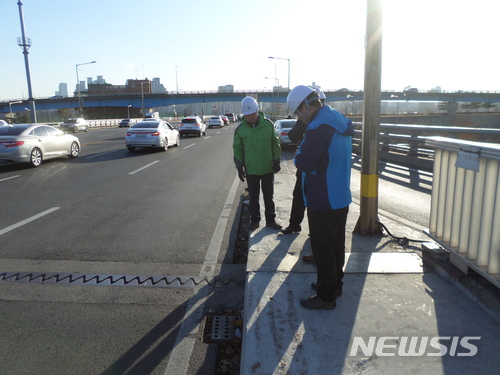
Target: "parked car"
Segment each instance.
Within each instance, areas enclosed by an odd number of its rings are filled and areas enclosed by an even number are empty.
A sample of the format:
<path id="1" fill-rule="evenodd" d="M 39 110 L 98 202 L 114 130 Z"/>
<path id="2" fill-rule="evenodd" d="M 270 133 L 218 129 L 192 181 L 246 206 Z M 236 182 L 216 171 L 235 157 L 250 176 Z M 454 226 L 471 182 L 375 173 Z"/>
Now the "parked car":
<path id="1" fill-rule="evenodd" d="M 226 113 L 225 116 L 227 116 L 229 120 L 229 121 L 233 123 L 237 121 L 237 117 L 236 114 L 232 113 Z"/>
<path id="2" fill-rule="evenodd" d="M 293 142 L 289 139 L 288 134 L 289 132 L 293 127 L 296 123 L 297 119 L 284 119 L 282 120 L 277 120 L 274 125 L 275 128 L 278 134 L 280 139 L 280 143 L 283 148 L 289 146 L 295 146 L 299 145 L 299 142 Z"/>
<path id="3" fill-rule="evenodd" d="M 224 125 L 229 125 L 229 118 L 227 116 L 223 115 L 221 115 L 221 117 L 224 123 Z"/>
<path id="4" fill-rule="evenodd" d="M 212 126 L 217 126 L 222 128 L 224 126 L 224 122 L 221 117 L 222 116 L 213 116 L 209 119 L 208 126 L 210 128 L 214 127 Z"/>
<path id="5" fill-rule="evenodd" d="M 0 127 L 0 161 L 16 162 L 23 163 L 30 163 L 32 167 L 37 167 L 45 160 L 53 158 L 69 156 L 71 158 L 75 158 L 79 155 L 81 148 L 79 139 L 75 136 L 67 134 L 51 126 L 34 124 L 17 124 Z"/>
<path id="6" fill-rule="evenodd" d="M 150 148 L 159 148 L 166 152 L 169 146 L 179 146 L 180 140 L 180 135 L 177 129 L 173 128 L 172 125 L 165 121 L 161 120 L 150 120 L 148 121 L 141 121 L 135 124 L 129 129 L 127 131 L 125 137 L 125 143 L 129 152 L 133 152 L 137 147 Z"/>
<path id="7" fill-rule="evenodd" d="M 181 136 L 187 136 L 191 134 L 194 134 L 201 138 L 202 135 L 206 135 L 206 125 L 200 117 L 196 116 L 190 116 L 182 119 L 178 129 Z"/>
<path id="8" fill-rule="evenodd" d="M 133 125 L 134 121 L 131 119 L 124 119 L 119 122 L 119 126 L 120 128 L 124 127 L 128 127 L 127 128 Z"/>
<path id="9" fill-rule="evenodd" d="M 82 118 L 70 118 L 64 122 L 59 125 L 60 130 L 61 130 L 67 133 L 70 132 L 76 133 L 77 131 L 82 130 L 86 132 L 88 131 L 88 125 L 86 121 Z"/>

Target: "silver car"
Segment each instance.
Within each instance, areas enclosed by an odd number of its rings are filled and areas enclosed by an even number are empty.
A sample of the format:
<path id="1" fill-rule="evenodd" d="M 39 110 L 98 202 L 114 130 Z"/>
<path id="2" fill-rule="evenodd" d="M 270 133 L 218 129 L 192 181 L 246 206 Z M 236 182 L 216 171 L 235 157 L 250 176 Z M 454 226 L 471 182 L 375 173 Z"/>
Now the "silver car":
<path id="1" fill-rule="evenodd" d="M 291 146 L 295 146 L 299 145 L 299 143 L 293 142 L 289 139 L 288 135 L 289 131 L 293 128 L 296 123 L 297 119 L 284 119 L 282 120 L 277 120 L 274 125 L 277 133 L 278 133 L 280 139 L 280 143 L 282 147 Z"/>
<path id="2" fill-rule="evenodd" d="M 82 130 L 86 132 L 88 131 L 88 125 L 87 121 L 82 118 L 72 118 L 68 119 L 59 125 L 59 129 L 60 129 L 65 132 L 71 132 L 75 133 L 80 130 Z"/>
<path id="3" fill-rule="evenodd" d="M 169 146 L 179 146 L 180 140 L 180 135 L 177 129 L 173 128 L 168 122 L 160 120 L 150 120 L 146 121 L 140 121 L 127 130 L 125 137 L 125 143 L 128 150 L 133 153 L 137 147 L 152 148 L 159 148 L 165 151 L 167 150 Z"/>
<path id="4" fill-rule="evenodd" d="M 33 167 L 37 167 L 45 160 L 53 158 L 69 156 L 71 158 L 75 158 L 79 155 L 81 148 L 79 139 L 75 136 L 67 134 L 48 125 L 30 124 L 18 124 L 0 127 L 0 162 L 11 162 L 30 163 Z"/>

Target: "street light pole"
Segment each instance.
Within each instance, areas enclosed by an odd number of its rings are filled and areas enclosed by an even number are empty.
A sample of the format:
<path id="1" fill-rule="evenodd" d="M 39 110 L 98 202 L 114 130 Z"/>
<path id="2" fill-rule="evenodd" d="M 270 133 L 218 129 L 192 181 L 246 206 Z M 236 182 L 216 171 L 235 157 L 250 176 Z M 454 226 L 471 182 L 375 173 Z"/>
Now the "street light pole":
<path id="1" fill-rule="evenodd" d="M 19 104 L 23 102 L 21 101 L 12 101 L 14 102 L 9 102 L 9 112 L 10 122 L 12 125 L 12 120 L 13 116 L 12 111 L 12 104 Z"/>
<path id="2" fill-rule="evenodd" d="M 179 93 L 178 84 L 178 76 L 177 71 L 178 65 L 175 66 L 176 72 L 176 91 L 177 95 Z"/>
<path id="3" fill-rule="evenodd" d="M 144 110 L 145 109 L 144 106 L 144 92 L 143 85 L 148 82 L 141 82 L 141 91 L 142 103 L 141 108 L 143 119 L 145 115 Z"/>
<path id="4" fill-rule="evenodd" d="M 128 113 L 128 117 L 130 120 L 130 107 L 133 105 L 128 105 L 127 107 Z"/>
<path id="5" fill-rule="evenodd" d="M 288 91 L 290 91 L 290 59 L 288 58 L 273 57 L 269 57 L 270 59 L 274 59 L 287 60 L 288 62 Z"/>
<path id="6" fill-rule="evenodd" d="M 92 64 L 96 63 L 96 61 L 92 61 L 90 62 L 76 64 L 76 68 L 77 84 L 78 91 L 79 109 L 80 117 L 82 117 L 82 108 L 81 91 L 80 82 L 79 80 L 78 67 L 82 65 Z"/>
<path id="7" fill-rule="evenodd" d="M 28 92 L 29 96 L 28 101 L 30 108 L 30 119 L 32 123 L 37 123 L 35 103 L 32 90 L 29 61 L 29 54 L 28 50 L 31 45 L 31 39 L 26 37 L 25 35 L 24 20 L 22 7 L 23 5 L 22 1 L 19 0 L 18 3 L 22 36 L 21 38 L 18 38 L 18 45 L 23 48 L 23 50 L 28 88 Z"/>
<path id="8" fill-rule="evenodd" d="M 367 15 L 365 65 L 364 92 L 362 147 L 361 182 L 360 191 L 360 216 L 353 232 L 364 234 L 379 234 L 383 231 L 378 218 L 378 191 L 379 181 L 378 177 L 379 155 L 379 139 L 381 96 L 382 35 L 382 0 L 367 0 Z"/>

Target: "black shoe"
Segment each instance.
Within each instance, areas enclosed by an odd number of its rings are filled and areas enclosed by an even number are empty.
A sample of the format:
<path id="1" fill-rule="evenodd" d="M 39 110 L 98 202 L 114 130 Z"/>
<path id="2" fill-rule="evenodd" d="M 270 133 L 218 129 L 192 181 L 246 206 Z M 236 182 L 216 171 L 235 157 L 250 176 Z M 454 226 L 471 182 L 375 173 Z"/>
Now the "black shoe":
<path id="1" fill-rule="evenodd" d="M 282 233 L 285 234 L 289 234 L 294 233 L 301 232 L 301 226 L 290 226 L 290 225 L 286 228 L 281 230 Z"/>
<path id="2" fill-rule="evenodd" d="M 273 229 L 280 230 L 282 229 L 282 226 L 278 224 L 278 223 L 274 221 L 275 222 L 266 223 L 266 227 L 269 227 Z"/>
<path id="3" fill-rule="evenodd" d="M 252 222 L 249 227 L 249 230 L 252 231 L 256 230 L 259 226 L 259 222 Z"/>
<path id="4" fill-rule="evenodd" d="M 318 295 L 313 295 L 315 296 L 310 297 L 307 299 L 301 299 L 300 302 L 301 306 L 307 309 L 315 310 L 322 309 L 326 309 L 331 310 L 335 309 L 336 305 L 336 301 L 328 302 L 323 301 L 316 296 Z"/>
<path id="5" fill-rule="evenodd" d="M 338 288 L 337 288 L 336 292 L 336 296 L 339 297 L 342 295 L 342 287 Z M 317 283 L 313 282 L 311 284 L 311 288 L 315 291 L 317 291 Z"/>

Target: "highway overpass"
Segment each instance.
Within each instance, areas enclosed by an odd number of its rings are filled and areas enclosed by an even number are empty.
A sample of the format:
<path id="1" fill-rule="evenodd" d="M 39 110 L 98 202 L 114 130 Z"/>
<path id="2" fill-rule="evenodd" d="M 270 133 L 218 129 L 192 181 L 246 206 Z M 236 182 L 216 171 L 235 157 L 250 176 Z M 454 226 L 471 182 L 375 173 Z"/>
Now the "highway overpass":
<path id="1" fill-rule="evenodd" d="M 205 91 L 181 92 L 172 92 L 160 94 L 121 94 L 107 95 L 81 96 L 85 107 L 126 107 L 131 106 L 135 108 L 149 108 L 185 104 L 231 102 L 238 102 L 248 95 L 257 96 L 260 102 L 285 103 L 287 94 L 286 90 L 278 92 L 253 90 L 224 93 Z M 387 91 L 381 93 L 381 101 L 423 101 L 446 102 L 484 103 L 500 103 L 500 92 L 437 92 L 429 91 L 421 92 Z M 67 98 L 35 98 L 36 110 L 42 110 L 68 108 L 79 108 L 78 97 L 69 97 Z M 338 90 L 325 92 L 327 102 L 342 101 L 363 101 L 363 91 Z M 28 107 L 28 99 L 0 101 L 0 113 L 19 112 Z"/>

